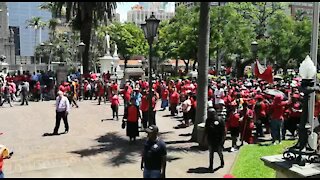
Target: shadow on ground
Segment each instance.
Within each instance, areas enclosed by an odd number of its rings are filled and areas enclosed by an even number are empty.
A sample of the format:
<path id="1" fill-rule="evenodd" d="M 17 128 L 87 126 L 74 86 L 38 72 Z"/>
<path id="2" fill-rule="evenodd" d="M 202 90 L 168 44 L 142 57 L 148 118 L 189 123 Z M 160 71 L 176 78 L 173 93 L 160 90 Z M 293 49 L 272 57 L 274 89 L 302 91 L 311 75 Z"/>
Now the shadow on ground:
<path id="1" fill-rule="evenodd" d="M 106 134 L 95 139 L 99 144 L 88 148 L 69 152 L 70 153 L 78 154 L 81 157 L 95 156 L 95 155 L 108 153 L 108 158 L 106 163 L 115 166 L 119 166 L 123 164 L 134 163 L 138 160 L 140 160 L 140 156 L 143 149 L 144 143 L 146 138 L 138 139 L 134 142 L 130 142 L 127 136 L 120 135 L 116 132 L 110 132 Z M 168 154 L 168 163 L 175 160 L 182 159 L 180 157 L 170 156 Z M 167 147 L 168 152 L 173 151 L 181 151 L 181 149 L 174 147 Z M 160 136 L 164 134 L 173 133 L 170 131 L 160 133 Z M 144 136 L 141 132 L 139 136 Z"/>
<path id="2" fill-rule="evenodd" d="M 189 173 L 203 174 L 206 173 L 213 173 L 220 169 L 221 168 L 223 167 L 218 167 L 212 170 L 208 169 L 210 168 L 204 167 L 199 167 L 197 168 L 191 168 L 186 172 Z"/>

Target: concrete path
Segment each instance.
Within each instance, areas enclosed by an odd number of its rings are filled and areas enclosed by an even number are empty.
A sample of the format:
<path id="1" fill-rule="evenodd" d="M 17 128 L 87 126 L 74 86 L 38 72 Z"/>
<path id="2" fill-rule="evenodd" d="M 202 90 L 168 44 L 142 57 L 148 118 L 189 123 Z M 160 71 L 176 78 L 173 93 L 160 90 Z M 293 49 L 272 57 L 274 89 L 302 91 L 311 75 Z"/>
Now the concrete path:
<path id="1" fill-rule="evenodd" d="M 5 161 L 4 172 L 6 177 L 142 177 L 142 172 L 140 169 L 140 155 L 143 147 L 143 143 L 146 137 L 145 133 L 141 132 L 140 136 L 135 144 L 130 144 L 128 139 L 125 135 L 125 130 L 121 129 L 121 119 L 117 121 L 112 120 L 110 104 L 103 104 L 99 106 L 96 101 L 85 101 L 79 103 L 80 108 L 72 108 L 69 118 L 70 130 L 68 134 L 62 134 L 58 136 L 41 136 L 45 133 L 52 133 L 55 122 L 54 100 L 48 102 L 30 102 L 29 106 L 21 106 L 17 103 L 11 108 L 6 105 L 0 109 L 0 132 L 4 133 L 0 138 L 0 143 L 6 145 L 15 152 L 14 156 L 10 159 Z M 222 177 L 229 172 L 236 156 L 236 153 L 225 152 L 225 167 L 213 173 L 207 173 L 205 169 L 208 165 L 208 151 L 202 151 L 198 149 L 197 144 L 188 142 L 193 126 L 182 129 L 173 129 L 180 123 L 176 117 L 168 117 L 169 111 L 157 111 L 157 124 L 160 130 L 161 138 L 165 140 L 168 150 L 167 177 L 188 177 L 193 178 L 200 177 Z M 216 153 L 214 167 L 218 167 L 221 163 Z M 64 125 L 61 121 L 60 132 L 64 132 Z M 225 147 L 230 147 L 231 142 L 227 139 Z M 124 114 L 122 105 L 119 110 L 120 115 Z"/>

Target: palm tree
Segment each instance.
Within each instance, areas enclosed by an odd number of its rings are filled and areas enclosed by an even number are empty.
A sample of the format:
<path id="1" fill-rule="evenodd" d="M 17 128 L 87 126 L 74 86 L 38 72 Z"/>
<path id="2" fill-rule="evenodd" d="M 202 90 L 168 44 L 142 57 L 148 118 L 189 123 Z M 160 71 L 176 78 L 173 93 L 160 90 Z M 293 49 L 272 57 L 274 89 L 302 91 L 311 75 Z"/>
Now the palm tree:
<path id="1" fill-rule="evenodd" d="M 49 20 L 48 25 L 48 26 L 50 30 L 50 40 L 52 41 L 55 36 L 56 27 L 61 23 L 61 20 L 57 18 L 53 18 Z"/>
<path id="2" fill-rule="evenodd" d="M 62 7 L 66 7 L 66 21 L 72 21 L 72 28 L 76 30 L 80 30 L 80 38 L 84 43 L 86 45 L 83 54 L 82 62 L 84 74 L 89 72 L 89 53 L 91 36 L 92 28 L 93 26 L 97 27 L 99 21 L 99 23 L 103 22 L 107 23 L 112 20 L 112 10 L 116 9 L 117 5 L 116 2 L 54 2 L 55 12 L 57 17 L 61 17 Z"/>
<path id="3" fill-rule="evenodd" d="M 196 118 L 192 134 L 192 136 L 191 140 L 193 141 L 197 141 L 197 128 L 198 124 L 204 122 L 207 117 L 207 105 L 208 89 L 207 91 L 208 85 L 208 75 L 209 55 L 209 51 L 210 29 L 210 18 L 209 13 L 210 7 L 209 2 L 201 2 L 200 7 L 199 31 L 199 35 L 198 56 L 198 75 L 197 82 L 198 86 L 197 93 L 197 101 Z"/>
<path id="4" fill-rule="evenodd" d="M 27 25 L 26 28 L 30 28 L 30 27 L 34 29 L 35 31 L 35 43 L 34 48 L 36 49 L 37 42 L 37 34 L 38 30 L 40 30 L 40 34 L 39 35 L 41 39 L 41 29 L 45 29 L 44 28 L 46 25 L 46 23 L 41 20 L 43 18 L 39 17 L 32 17 L 32 18 L 26 21 Z M 35 51 L 34 63 L 36 64 L 36 50 Z"/>

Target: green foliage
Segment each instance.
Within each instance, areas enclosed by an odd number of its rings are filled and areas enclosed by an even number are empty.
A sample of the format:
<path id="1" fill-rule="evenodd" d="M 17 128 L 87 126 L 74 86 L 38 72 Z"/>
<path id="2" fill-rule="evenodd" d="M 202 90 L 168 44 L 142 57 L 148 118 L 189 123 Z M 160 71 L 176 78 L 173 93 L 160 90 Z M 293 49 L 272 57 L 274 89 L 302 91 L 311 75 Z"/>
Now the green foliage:
<path id="1" fill-rule="evenodd" d="M 131 57 L 135 55 L 147 55 L 148 53 L 148 46 L 143 33 L 142 29 L 138 27 L 132 23 L 126 23 L 122 24 L 116 22 L 108 26 L 103 26 L 99 27 L 98 35 L 97 35 L 99 39 L 105 43 L 104 40 L 106 32 L 110 35 L 110 39 L 111 43 L 112 44 L 116 43 L 118 48 L 118 52 L 122 57 L 126 59 Z"/>
<path id="2" fill-rule="evenodd" d="M 241 148 L 239 152 L 238 157 L 236 161 L 233 169 L 231 173 L 233 175 L 237 178 L 275 178 L 275 171 L 272 169 L 264 165 L 263 161 L 260 158 L 264 156 L 269 156 L 273 155 L 282 154 L 286 148 L 290 147 L 294 145 L 295 141 L 282 141 L 282 144 L 278 145 L 268 146 L 261 146 L 257 144 L 246 145 L 242 147 Z"/>

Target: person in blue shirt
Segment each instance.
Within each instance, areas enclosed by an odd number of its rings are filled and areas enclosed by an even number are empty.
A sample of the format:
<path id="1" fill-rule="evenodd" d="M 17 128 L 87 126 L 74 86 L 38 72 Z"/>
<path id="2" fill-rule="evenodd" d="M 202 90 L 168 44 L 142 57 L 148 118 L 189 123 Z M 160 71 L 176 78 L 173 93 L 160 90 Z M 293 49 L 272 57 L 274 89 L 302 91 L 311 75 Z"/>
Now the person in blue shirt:
<path id="1" fill-rule="evenodd" d="M 135 100 L 135 105 L 139 107 L 140 107 L 140 103 L 141 101 L 142 95 L 137 87 L 136 89 L 135 87 L 133 94 L 132 93 L 132 98 L 136 99 Z"/>

